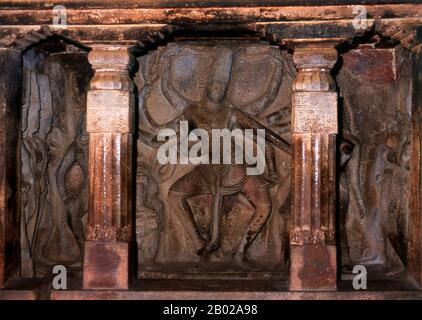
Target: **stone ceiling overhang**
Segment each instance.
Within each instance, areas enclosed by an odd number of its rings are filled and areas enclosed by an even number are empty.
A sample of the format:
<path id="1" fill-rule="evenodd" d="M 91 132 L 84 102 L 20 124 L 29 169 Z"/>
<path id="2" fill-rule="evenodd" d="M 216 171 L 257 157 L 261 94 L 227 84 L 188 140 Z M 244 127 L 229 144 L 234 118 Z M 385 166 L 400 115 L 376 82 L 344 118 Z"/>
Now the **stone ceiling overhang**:
<path id="1" fill-rule="evenodd" d="M 41 1 L 0 1 L 0 46 L 16 48 L 22 50 L 31 43 L 43 38 L 43 34 L 56 34 L 88 46 L 94 43 L 118 43 L 144 46 L 167 37 L 175 32 L 213 30 L 222 32 L 234 30 L 257 35 L 283 45 L 325 40 L 339 43 L 352 40 L 368 32 L 380 34 L 402 42 L 406 48 L 412 49 L 420 43 L 422 20 L 422 3 L 418 1 L 411 4 L 407 1 L 366 1 L 365 8 L 367 12 L 367 30 L 357 30 L 352 26 L 356 15 L 353 11 L 353 5 L 364 3 L 364 1 L 328 1 L 336 5 L 317 5 L 323 1 L 267 1 L 262 6 L 245 6 L 250 2 L 242 2 L 237 0 L 225 1 L 224 5 L 212 6 L 215 1 L 190 1 L 191 6 L 183 6 L 184 1 L 162 1 L 151 7 L 152 1 L 125 1 L 124 5 L 117 5 L 118 1 L 95 1 L 77 0 L 61 1 L 67 8 L 67 27 L 53 25 L 52 5 Z M 283 3 L 283 5 L 274 5 L 274 3 Z"/>

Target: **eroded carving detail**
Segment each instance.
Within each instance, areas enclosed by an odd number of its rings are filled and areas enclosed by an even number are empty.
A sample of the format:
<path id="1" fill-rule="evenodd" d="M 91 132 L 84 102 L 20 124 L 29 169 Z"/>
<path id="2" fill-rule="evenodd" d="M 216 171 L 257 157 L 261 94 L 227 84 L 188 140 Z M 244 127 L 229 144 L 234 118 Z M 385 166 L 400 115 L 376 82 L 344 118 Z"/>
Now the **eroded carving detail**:
<path id="1" fill-rule="evenodd" d="M 340 194 L 342 249 L 342 262 L 345 272 L 357 264 L 363 264 L 367 266 L 373 277 L 386 278 L 398 276 L 405 269 L 406 263 L 407 222 L 409 211 L 408 205 L 410 146 L 410 97 L 411 79 L 409 54 L 398 47 L 389 49 L 360 48 L 344 56 L 344 66 L 339 75 L 339 81 L 344 99 L 343 130 L 343 139 L 340 145 L 342 173 L 340 177 Z M 358 61 L 362 68 L 369 68 L 364 74 L 356 72 L 355 66 Z M 394 75 L 388 77 L 380 75 Z"/>
<path id="2" fill-rule="evenodd" d="M 65 51 L 51 54 L 49 42 L 25 52 L 24 57 L 24 94 L 22 110 L 22 140 L 21 149 L 22 195 L 21 199 L 22 221 L 22 272 L 25 276 L 42 275 L 52 264 L 80 265 L 84 240 L 84 220 L 87 210 L 87 147 L 88 139 L 85 130 L 85 100 L 88 81 L 92 74 L 85 53 L 62 43 L 59 47 Z"/>
<path id="3" fill-rule="evenodd" d="M 87 226 L 87 240 L 94 241 L 107 241 L 116 240 L 129 241 L 131 238 L 131 226 L 118 227 L 118 228 L 114 227 L 110 227 L 98 225 L 94 226 Z"/>
<path id="4" fill-rule="evenodd" d="M 235 268 L 270 271 L 272 267 L 283 265 L 285 256 L 287 217 L 289 209 L 290 167 L 289 143 L 284 140 L 289 138 L 289 99 L 285 99 L 291 88 L 293 74 L 290 57 L 280 54 L 279 49 L 257 44 L 247 45 L 225 43 L 214 48 L 211 44 L 191 43 L 185 45 L 176 44 L 163 48 L 140 59 L 140 71 L 137 80 L 140 89 L 137 194 L 137 228 L 141 276 L 153 271 L 168 271 L 177 272 L 177 265 L 184 267 L 184 272 L 227 272 Z M 154 139 L 160 128 L 178 128 L 180 119 L 188 121 L 190 129 L 199 128 L 206 129 L 265 128 L 268 142 L 266 148 L 267 168 L 262 176 L 246 176 L 244 165 L 157 165 L 156 155 L 158 144 Z M 142 253 L 148 255 L 144 260 Z"/>

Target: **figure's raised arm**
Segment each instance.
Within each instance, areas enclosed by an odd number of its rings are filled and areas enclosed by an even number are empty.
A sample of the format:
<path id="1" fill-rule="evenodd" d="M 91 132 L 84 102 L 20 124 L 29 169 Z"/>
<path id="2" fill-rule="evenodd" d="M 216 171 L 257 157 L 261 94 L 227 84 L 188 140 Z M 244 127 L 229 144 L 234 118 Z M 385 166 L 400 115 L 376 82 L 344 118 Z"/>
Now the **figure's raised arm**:
<path id="1" fill-rule="evenodd" d="M 276 133 L 270 129 L 265 127 L 256 120 L 247 114 L 235 107 L 232 107 L 232 111 L 236 121 L 243 129 L 265 129 L 265 139 L 273 145 L 291 155 L 291 147 L 290 143 L 281 137 Z"/>

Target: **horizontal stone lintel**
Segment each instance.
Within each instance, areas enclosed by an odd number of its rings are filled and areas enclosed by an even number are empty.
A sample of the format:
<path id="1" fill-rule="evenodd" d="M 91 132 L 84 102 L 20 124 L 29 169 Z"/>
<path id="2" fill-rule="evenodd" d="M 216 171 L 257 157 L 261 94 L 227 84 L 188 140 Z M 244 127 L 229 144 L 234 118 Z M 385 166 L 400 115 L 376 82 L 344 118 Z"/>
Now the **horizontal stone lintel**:
<path id="1" fill-rule="evenodd" d="M 243 0 L 235 2 L 215 0 L 198 2 L 190 6 L 174 6 L 170 5 L 172 1 L 157 1 L 153 0 L 143 1 L 133 0 L 125 1 L 124 5 L 118 0 L 111 1 L 93 0 L 78 1 L 72 0 L 63 0 L 59 3 L 67 8 L 67 19 L 70 24 L 119 24 L 170 22 L 185 23 L 193 20 L 207 22 L 212 20 L 244 22 L 259 21 L 289 21 L 310 20 L 353 19 L 356 15 L 353 11 L 353 4 L 360 4 L 355 0 L 342 0 L 334 5 L 329 1 L 315 0 L 306 0 L 306 6 L 301 6 L 304 1 L 288 1 L 284 0 L 281 6 L 279 0 L 272 0 L 272 6 L 261 1 L 258 6 L 256 1 L 249 0 L 249 5 Z M 1 13 L 2 19 L 1 24 L 21 24 L 21 19 L 25 17 L 25 23 L 34 24 L 50 24 L 52 19 L 51 11 L 55 5 L 39 1 L 17 0 L 0 0 Z M 365 2 L 368 18 L 374 19 L 409 17 L 420 17 L 422 5 L 413 3 L 409 0 L 397 4 L 397 0 L 383 0 L 382 4 Z M 312 1 L 316 4 L 321 3 L 312 6 Z"/>
<path id="2" fill-rule="evenodd" d="M 282 21 L 276 16 L 271 19 L 261 21 L 265 14 L 254 16 L 244 21 L 239 17 L 226 18 L 231 15 L 227 12 L 213 13 L 204 17 L 194 17 L 190 20 L 183 23 L 174 20 L 171 15 L 155 21 L 142 20 L 141 18 L 128 22 L 114 17 L 120 15 L 113 11 L 113 21 L 110 16 L 96 22 L 96 19 L 76 21 L 75 23 L 70 22 L 64 27 L 52 25 L 51 14 L 45 19 L 38 20 L 23 24 L 26 19 L 26 15 L 33 17 L 34 13 L 28 11 L 19 21 L 8 23 L 4 16 L 9 12 L 0 11 L 0 47 L 20 47 L 19 42 L 24 42 L 26 34 L 40 31 L 41 27 L 48 27 L 52 33 L 88 46 L 97 43 L 106 44 L 135 45 L 147 46 L 149 42 L 161 41 L 160 37 L 170 34 L 177 30 L 178 34 L 183 34 L 184 30 L 191 32 L 204 30 L 227 31 L 232 30 L 256 33 L 256 37 L 263 36 L 276 41 L 287 42 L 331 41 L 337 43 L 352 39 L 356 36 L 360 36 L 364 30 L 353 30 L 353 18 L 318 20 L 320 19 Z M 375 28 L 382 33 L 391 26 L 400 30 L 407 30 L 414 34 L 417 26 L 422 24 L 422 5 L 412 10 L 419 12 L 418 16 L 414 16 L 410 12 L 408 17 L 398 18 L 381 18 L 379 20 L 367 19 L 367 29 Z M 100 15 L 93 12 L 95 17 Z M 19 11 L 14 14 L 19 16 Z"/>

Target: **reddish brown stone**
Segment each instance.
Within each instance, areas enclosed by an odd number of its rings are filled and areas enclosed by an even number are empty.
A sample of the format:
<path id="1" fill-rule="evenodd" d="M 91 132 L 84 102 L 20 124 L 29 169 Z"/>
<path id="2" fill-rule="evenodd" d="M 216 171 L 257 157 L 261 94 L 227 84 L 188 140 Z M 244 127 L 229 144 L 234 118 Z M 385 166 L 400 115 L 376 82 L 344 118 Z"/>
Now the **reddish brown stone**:
<path id="1" fill-rule="evenodd" d="M 89 59 L 96 72 L 92 80 L 87 99 L 87 130 L 90 136 L 89 147 L 89 211 L 84 261 L 84 289 L 127 289 L 129 276 L 129 243 L 132 235 L 132 205 L 131 182 L 133 121 L 134 117 L 134 106 L 133 85 L 129 75 L 129 68 L 131 57 L 127 47 L 121 46 L 104 46 L 95 46 L 89 55 Z"/>
<path id="2" fill-rule="evenodd" d="M 335 291 L 337 286 L 336 280 L 337 267 L 336 250 L 336 246 L 328 246 L 321 244 L 309 244 L 304 246 L 292 245 L 291 248 L 291 261 L 290 270 L 289 289 L 293 291 Z"/>
<path id="3" fill-rule="evenodd" d="M 371 49 L 359 48 L 348 53 L 343 56 L 344 67 L 354 72 L 356 76 L 365 77 L 370 81 L 377 84 L 382 85 L 388 84 L 397 79 L 400 55 L 397 52 L 397 46 L 396 48 L 386 49 L 388 48 L 380 49 Z"/>
<path id="4" fill-rule="evenodd" d="M 292 217 L 293 221 L 290 235 L 291 243 L 291 257 L 289 286 L 291 290 L 307 291 L 312 290 L 336 290 L 336 268 L 335 225 L 335 193 L 334 189 L 335 177 L 335 136 L 338 132 L 337 115 L 337 96 L 334 83 L 329 71 L 334 65 L 337 59 L 337 52 L 332 46 L 323 47 L 311 45 L 295 49 L 294 60 L 299 71 L 293 86 L 292 107 L 293 163 L 293 200 Z"/>
<path id="5" fill-rule="evenodd" d="M 337 77 L 342 99 L 342 133 L 339 146 L 341 164 L 339 168 L 339 230 L 341 247 L 340 251 L 343 274 L 350 273 L 356 265 L 366 265 L 369 279 L 380 278 L 405 277 L 409 275 L 406 269 L 410 267 L 413 274 L 419 267 L 418 257 L 420 250 L 420 212 L 416 213 L 420 204 L 419 192 L 415 192 L 415 188 L 420 188 L 419 158 L 420 136 L 418 132 L 418 93 L 412 98 L 412 91 L 420 89 L 418 84 L 412 90 L 412 67 L 414 71 L 413 79 L 417 79 L 416 70 L 421 69 L 412 63 L 411 52 L 389 40 L 385 42 L 377 42 L 370 45 L 361 46 L 342 55 L 343 63 Z"/>
<path id="6" fill-rule="evenodd" d="M 421 176 L 422 160 L 421 136 L 422 130 L 421 125 L 422 89 L 422 78 L 420 73 L 413 76 L 416 78 L 413 96 L 414 100 L 412 108 L 413 112 L 412 123 L 411 143 L 412 147 L 412 153 L 410 165 L 410 199 L 409 238 L 407 258 L 409 265 L 409 275 L 411 280 L 415 282 L 418 287 L 422 288 L 422 221 L 421 217 L 422 207 L 422 180 Z M 421 70 L 422 66 L 422 51 L 420 47 L 416 52 L 414 61 L 416 70 Z"/>
<path id="7" fill-rule="evenodd" d="M 51 296 L 51 300 L 172 300 L 176 299 L 185 300 L 385 300 L 422 300 L 422 294 L 417 291 L 395 291 L 385 292 L 376 291 L 322 292 L 284 292 L 268 291 L 264 292 L 254 291 L 179 291 L 90 291 L 54 291 Z"/>
<path id="8" fill-rule="evenodd" d="M 0 301 L 3 300 L 36 300 L 36 295 L 34 291 L 26 290 L 0 290 Z"/>
<path id="9" fill-rule="evenodd" d="M 89 218 L 79 223 L 78 234 L 87 229 L 86 237 L 78 236 L 79 245 L 69 235 L 45 224 L 40 228 L 43 236 L 53 240 L 45 251 L 78 268 L 86 238 L 83 292 L 53 292 L 53 298 L 100 298 L 104 299 L 185 298 L 349 299 L 420 298 L 420 292 L 318 292 L 337 290 L 337 254 L 336 213 L 349 222 L 346 230 L 339 228 L 340 235 L 347 236 L 351 247 L 362 242 L 364 254 L 346 265 L 350 267 L 360 262 L 383 269 L 384 275 L 394 271 L 384 251 L 401 264 L 401 272 L 419 286 L 422 282 L 420 101 L 421 97 L 420 60 L 414 65 L 415 93 L 410 107 L 410 77 L 398 69 L 409 61 L 410 50 L 420 43 L 417 30 L 422 22 L 422 6 L 405 1 L 401 4 L 365 4 L 369 17 L 367 34 L 377 34 L 387 47 L 352 47 L 355 43 L 369 40 L 351 24 L 356 15 L 350 7 L 359 0 L 331 0 L 326 7 L 322 0 L 289 0 L 282 5 L 276 0 L 254 1 L 226 0 L 198 0 L 187 5 L 182 1 L 127 0 L 123 6 L 119 1 L 66 0 L 68 23 L 66 28 L 54 26 L 39 28 L 52 20 L 50 5 L 28 0 L 1 0 L 0 44 L 24 51 L 62 52 L 65 63 L 79 45 L 87 52 L 95 74 L 87 100 L 86 122 L 75 120 L 87 126 L 90 147 L 78 150 L 81 155 L 89 150 L 89 169 L 67 157 L 71 170 L 55 162 L 64 183 L 48 193 L 53 199 L 66 201 L 65 210 L 51 210 L 59 224 L 67 225 L 59 218 L 81 220 L 85 212 L 75 204 L 89 179 Z M 271 140 L 281 147 L 268 170 L 269 176 L 245 179 L 241 170 L 203 167 L 189 168 L 157 166 L 154 159 L 155 131 L 167 125 L 173 111 L 176 120 L 186 117 L 194 127 L 212 126 L 221 128 L 234 119 L 239 127 L 265 128 Z M 9 112 L 19 109 L 19 87 L 20 54 L 0 50 L 0 93 L 0 225 L 0 287 L 17 274 L 19 259 L 30 251 L 18 250 L 19 216 L 15 214 L 14 201 L 27 198 L 16 190 L 18 161 L 15 152 L 18 117 Z M 289 272 L 291 292 L 278 292 L 283 286 L 262 292 L 224 291 L 193 290 L 137 292 L 133 291 L 113 292 L 129 288 L 129 270 L 136 262 L 129 249 L 134 232 L 132 224 L 135 197 L 138 216 L 136 227 L 141 275 L 168 277 L 241 277 L 277 280 Z M 128 45 L 140 53 L 137 77 L 139 105 L 135 106 L 134 87 L 128 72 L 131 62 Z M 70 117 L 46 116 L 47 101 L 39 113 L 35 110 L 27 122 L 44 130 L 46 121 L 59 122 Z M 337 65 L 347 79 L 337 88 L 332 73 L 338 55 L 333 45 L 349 51 Z M 136 193 L 131 187 L 133 181 L 132 140 L 139 138 Z M 34 160 L 44 146 L 46 140 L 33 139 Z M 254 43 L 260 36 L 266 37 L 283 48 Z M 163 46 L 175 30 L 179 32 L 176 45 Z M 338 90 L 342 95 L 346 112 L 337 112 Z M 341 161 L 335 160 L 337 131 L 341 144 Z M 336 201 L 335 182 L 343 187 L 343 198 Z M 278 139 L 272 125 L 288 137 L 289 142 Z M 230 46 L 219 35 L 231 31 Z M 342 258 L 357 250 L 341 247 Z M 0 297 L 15 297 L 16 291 L 3 291 Z M 292 50 L 298 73 L 291 69 L 292 56 L 286 49 Z M 201 49 L 188 42 L 200 36 Z M 336 176 L 335 167 L 345 167 L 346 174 Z M 248 272 L 253 261 L 260 262 L 256 271 Z M 347 85 L 352 77 L 361 92 Z M 26 259 L 23 271 L 32 267 L 32 259 Z M 205 31 L 219 39 L 211 41 L 203 36 Z M 292 107 L 288 104 L 291 97 L 291 81 L 294 76 Z M 135 110 L 139 106 L 139 124 L 135 123 Z M 200 73 L 192 67 L 195 63 L 204 68 Z M 291 108 L 291 127 L 285 123 Z M 22 239 L 30 246 L 36 237 Z M 290 161 L 290 135 L 294 160 Z M 60 112 L 70 113 L 59 103 Z M 25 219 L 33 213 L 23 210 Z M 284 268 L 290 258 L 290 271 Z M 37 113 L 44 122 L 37 123 Z M 209 194 L 196 194 L 203 189 Z M 62 239 L 57 247 L 54 239 Z M 412 51 L 421 57 L 420 50 Z"/>
<path id="10" fill-rule="evenodd" d="M 120 242 L 86 241 L 85 246 L 84 273 L 83 278 L 83 288 L 87 290 L 98 289 L 108 289 L 123 290 L 128 288 L 129 266 L 129 248 L 128 243 Z"/>

